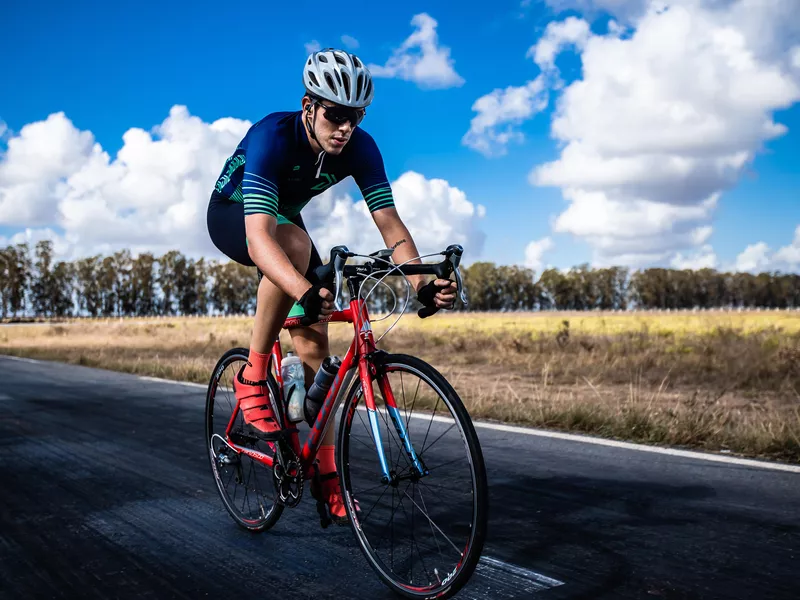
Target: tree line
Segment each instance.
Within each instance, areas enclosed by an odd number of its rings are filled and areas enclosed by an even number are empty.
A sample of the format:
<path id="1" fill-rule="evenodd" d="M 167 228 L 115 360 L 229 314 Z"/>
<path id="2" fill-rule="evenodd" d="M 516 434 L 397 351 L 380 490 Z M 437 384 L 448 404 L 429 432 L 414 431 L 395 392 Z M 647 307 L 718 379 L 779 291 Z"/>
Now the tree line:
<path id="1" fill-rule="evenodd" d="M 189 258 L 175 249 L 159 257 L 144 252 L 135 257 L 126 249 L 110 255 L 86 257 L 71 262 L 55 260 L 52 241 L 40 241 L 32 251 L 26 243 L 9 246 L 0 251 L 0 314 L 3 318 L 21 316 L 65 317 L 70 316 L 125 316 L 242 314 L 254 312 L 258 284 L 254 269 L 232 262 Z M 477 262 L 462 270 L 470 311 L 545 310 L 594 310 L 722 308 L 800 308 L 800 275 L 778 273 L 724 273 L 712 269 L 686 270 L 655 268 L 633 271 L 623 267 L 591 268 L 585 264 L 567 271 L 546 269 L 537 280 L 533 271 L 520 266 L 496 265 L 490 262 Z M 378 286 L 369 297 L 370 309 L 376 311 L 392 309 L 394 301 L 388 287 Z M 391 278 L 386 280 L 402 305 L 406 294 L 402 280 Z"/>

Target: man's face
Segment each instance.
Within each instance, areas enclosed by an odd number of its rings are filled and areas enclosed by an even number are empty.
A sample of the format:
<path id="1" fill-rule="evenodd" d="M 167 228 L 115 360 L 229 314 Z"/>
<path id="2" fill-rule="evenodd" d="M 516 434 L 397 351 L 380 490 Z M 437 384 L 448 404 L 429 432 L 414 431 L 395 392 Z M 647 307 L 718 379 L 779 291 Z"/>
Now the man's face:
<path id="1" fill-rule="evenodd" d="M 310 102 L 311 110 L 311 120 L 318 142 L 324 151 L 330 154 L 339 155 L 348 142 L 353 131 L 354 127 L 352 120 L 344 120 L 340 123 L 333 122 L 328 117 L 341 121 L 343 116 L 352 116 L 356 114 L 363 116 L 364 110 L 350 109 L 338 106 L 326 100 L 314 102 L 304 99 L 304 106 L 309 106 L 305 103 Z"/>

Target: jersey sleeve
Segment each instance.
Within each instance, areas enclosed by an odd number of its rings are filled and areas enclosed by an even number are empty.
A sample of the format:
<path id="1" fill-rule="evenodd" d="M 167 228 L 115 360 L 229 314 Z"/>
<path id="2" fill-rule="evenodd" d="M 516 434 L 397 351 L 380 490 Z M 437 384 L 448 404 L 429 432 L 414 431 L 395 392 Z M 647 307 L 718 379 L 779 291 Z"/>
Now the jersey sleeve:
<path id="1" fill-rule="evenodd" d="M 353 177 L 357 184 L 371 213 L 384 208 L 394 207 L 393 195 L 385 171 L 383 160 L 377 145 L 371 136 L 362 130 L 359 142 L 357 155 L 354 161 Z"/>
<path id="2" fill-rule="evenodd" d="M 280 147 L 280 142 L 278 134 L 265 126 L 263 131 L 254 131 L 247 147 L 245 167 L 242 182 L 242 190 L 245 216 L 253 214 L 266 214 L 277 217 L 279 204 L 278 185 L 283 153 Z"/>

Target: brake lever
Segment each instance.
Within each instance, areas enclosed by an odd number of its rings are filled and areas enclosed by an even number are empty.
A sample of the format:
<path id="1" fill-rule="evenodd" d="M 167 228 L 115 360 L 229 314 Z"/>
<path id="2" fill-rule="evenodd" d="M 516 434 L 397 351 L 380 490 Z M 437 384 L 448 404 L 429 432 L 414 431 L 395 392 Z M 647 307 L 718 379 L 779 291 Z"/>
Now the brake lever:
<path id="1" fill-rule="evenodd" d="M 447 259 L 452 264 L 452 269 L 455 275 L 459 297 L 465 307 L 469 304 L 463 287 L 463 281 L 459 267 L 463 251 L 463 247 L 457 244 L 449 245 L 445 252 Z"/>
<path id="2" fill-rule="evenodd" d="M 346 246 L 337 246 L 331 249 L 331 260 L 333 263 L 335 286 L 334 297 L 334 307 L 336 311 L 343 311 L 344 309 L 340 301 L 343 279 L 343 269 L 348 257 L 353 254 L 349 251 Z"/>

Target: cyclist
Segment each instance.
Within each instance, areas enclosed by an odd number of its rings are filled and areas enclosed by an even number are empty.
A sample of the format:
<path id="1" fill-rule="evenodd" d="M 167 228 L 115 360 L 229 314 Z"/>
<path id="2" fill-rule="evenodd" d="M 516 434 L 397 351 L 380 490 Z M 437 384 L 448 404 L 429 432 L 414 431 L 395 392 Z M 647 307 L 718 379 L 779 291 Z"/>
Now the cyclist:
<path id="1" fill-rule="evenodd" d="M 216 247 L 229 258 L 244 265 L 257 267 L 259 278 L 255 319 L 247 364 L 239 371 L 233 385 L 245 422 L 256 435 L 279 430 L 266 390 L 266 371 L 270 350 L 287 316 L 300 316 L 302 325 L 289 330 L 293 344 L 304 365 L 307 386 L 329 352 L 327 323 L 319 321 L 333 312 L 333 294 L 314 279 L 313 270 L 323 263 L 304 226 L 300 211 L 315 196 L 351 175 L 355 180 L 387 247 L 394 248 L 394 262 L 403 263 L 419 255 L 413 239 L 396 210 L 380 152 L 373 138 L 359 127 L 374 94 L 373 79 L 359 57 L 341 50 L 328 48 L 309 54 L 302 71 L 305 88 L 300 111 L 271 113 L 253 125 L 225 163 L 211 196 L 207 214 L 208 233 Z M 318 453 L 321 490 L 312 490 L 326 502 L 333 523 L 347 522 L 334 460 L 334 427 L 328 428 Z M 438 279 L 427 283 L 422 276 L 408 276 L 422 304 L 432 308 L 453 308 L 457 286 L 449 280 Z"/>

